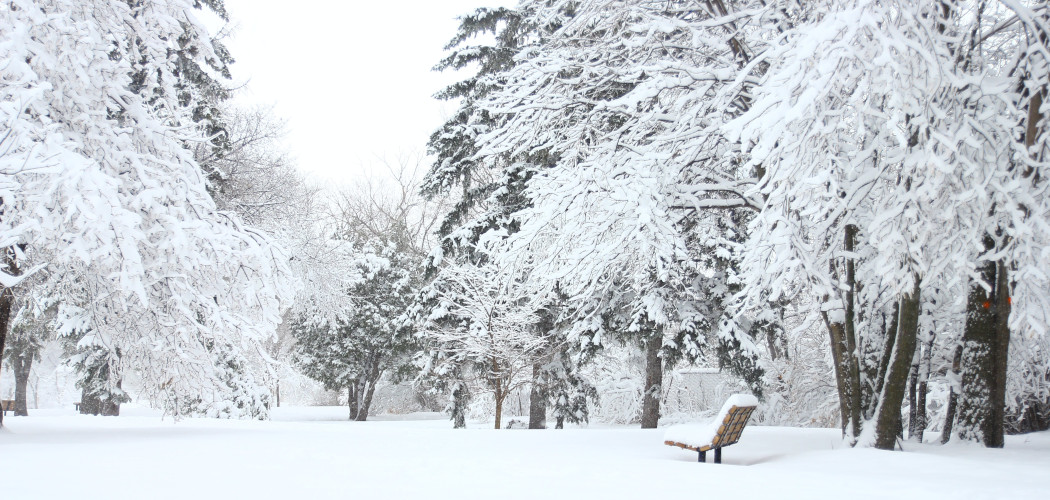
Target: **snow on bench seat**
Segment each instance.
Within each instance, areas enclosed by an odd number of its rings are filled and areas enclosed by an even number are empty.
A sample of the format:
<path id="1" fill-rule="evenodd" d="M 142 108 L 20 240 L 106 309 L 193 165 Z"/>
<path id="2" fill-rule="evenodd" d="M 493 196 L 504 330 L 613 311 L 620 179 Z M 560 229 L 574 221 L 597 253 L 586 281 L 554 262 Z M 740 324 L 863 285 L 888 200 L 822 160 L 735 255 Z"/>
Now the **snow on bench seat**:
<path id="1" fill-rule="evenodd" d="M 672 426 L 665 432 L 664 439 L 666 445 L 676 446 L 699 452 L 699 461 L 704 463 L 706 451 L 713 449 L 716 451 L 715 462 L 721 464 L 721 448 L 737 442 L 752 413 L 757 408 L 758 400 L 754 396 L 746 394 L 733 394 L 725 403 L 715 419 L 709 423 L 703 424 L 692 424 Z"/>

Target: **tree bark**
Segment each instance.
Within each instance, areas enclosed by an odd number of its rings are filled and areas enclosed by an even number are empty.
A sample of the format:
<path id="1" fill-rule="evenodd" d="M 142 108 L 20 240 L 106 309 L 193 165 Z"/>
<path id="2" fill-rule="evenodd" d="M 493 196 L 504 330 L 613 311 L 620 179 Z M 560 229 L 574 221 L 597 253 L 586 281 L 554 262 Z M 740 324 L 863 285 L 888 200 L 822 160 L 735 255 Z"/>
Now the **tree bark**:
<path id="1" fill-rule="evenodd" d="M 463 381 L 459 379 L 453 389 L 452 394 L 452 418 L 455 429 L 459 429 L 466 428 L 465 413 L 467 405 L 470 399 L 470 394 L 465 386 Z"/>
<path id="2" fill-rule="evenodd" d="M 875 435 L 875 448 L 893 450 L 900 429 L 901 409 L 907 386 L 909 368 L 914 355 L 917 339 L 920 297 L 919 280 L 916 276 L 913 293 L 906 294 L 901 298 L 893 351 L 888 366 L 879 399 Z"/>
<path id="3" fill-rule="evenodd" d="M 915 435 L 917 429 L 918 413 L 918 408 L 917 403 L 918 395 L 919 373 L 921 358 L 921 349 L 915 349 L 908 376 L 908 406 L 909 410 L 908 429 L 908 438 L 912 439 Z"/>
<path id="4" fill-rule="evenodd" d="M 847 438 L 852 445 L 856 443 L 861 431 L 863 401 L 862 396 L 861 371 L 855 328 L 855 297 L 856 287 L 855 262 L 851 256 L 845 259 L 845 270 L 846 290 L 842 312 L 843 316 L 841 322 L 835 318 L 831 318 L 827 312 L 821 312 L 829 333 L 832 357 L 835 371 L 841 417 L 841 425 L 843 436 Z M 846 226 L 844 237 L 844 250 L 851 253 L 855 250 L 858 228 L 851 224 Z"/>
<path id="5" fill-rule="evenodd" d="M 956 418 L 958 403 L 958 396 L 960 391 L 956 389 L 957 385 L 961 386 L 961 367 L 963 347 L 960 344 L 956 349 L 953 358 L 952 369 L 949 377 L 950 389 L 945 418 L 940 439 L 941 444 L 945 444 L 950 440 Z"/>
<path id="6" fill-rule="evenodd" d="M 529 429 L 546 429 L 547 396 L 547 392 L 543 382 L 543 371 L 541 363 L 534 363 L 532 373 L 532 383 L 530 393 L 529 418 Z"/>
<path id="7" fill-rule="evenodd" d="M 660 353 L 662 341 L 662 336 L 657 329 L 646 344 L 646 376 L 644 389 L 641 422 L 641 428 L 646 429 L 657 428 L 660 416 L 660 398 L 662 390 L 662 382 L 663 368 Z"/>
<path id="8" fill-rule="evenodd" d="M 376 363 L 367 375 L 359 379 L 358 386 L 356 390 L 356 415 L 352 415 L 352 419 L 356 421 L 366 421 L 369 414 L 371 405 L 378 380 L 381 376 L 382 372 Z"/>
<path id="9" fill-rule="evenodd" d="M 10 314 L 14 298 L 12 290 L 8 288 L 3 288 L 0 292 L 0 363 L 2 362 L 7 335 L 10 328 Z M 0 428 L 3 427 L 3 412 L 0 412 Z M 2 363 L 0 367 L 2 370 Z"/>
<path id="10" fill-rule="evenodd" d="M 1010 311 L 1007 270 L 1004 261 L 984 263 L 979 269 L 983 281 L 991 286 L 991 291 L 978 284 L 972 284 L 967 305 L 967 318 L 963 337 L 962 374 L 962 393 L 960 397 L 957 419 L 959 437 L 966 440 L 979 441 L 988 447 L 1001 448 L 1004 443 L 1005 389 L 1009 336 L 1007 322 Z M 990 249 L 995 245 L 991 237 L 986 237 L 985 246 Z"/>
<path id="11" fill-rule="evenodd" d="M 932 331 L 928 333 L 927 339 L 923 345 L 923 349 L 918 378 L 918 385 L 916 401 L 916 409 L 914 413 L 915 423 L 913 434 L 909 435 L 909 439 L 915 439 L 917 442 L 922 443 L 927 425 L 927 404 L 928 384 L 932 361 L 932 355 L 934 339 L 934 334 Z"/>
<path id="12" fill-rule="evenodd" d="M 836 385 L 838 394 L 842 433 L 843 437 L 847 437 L 847 432 L 850 427 L 851 417 L 850 404 L 851 398 L 847 380 L 849 369 L 846 359 L 845 343 L 842 323 L 833 323 L 826 312 L 821 312 L 829 334 L 832 358 L 836 380 Z"/>
<path id="13" fill-rule="evenodd" d="M 890 316 L 889 327 L 882 333 L 885 340 L 882 353 L 877 365 L 869 363 L 867 378 L 875 382 L 874 390 L 865 391 L 863 399 L 865 420 L 875 418 L 877 407 L 880 401 L 887 375 L 894 352 L 895 344 L 897 340 L 900 323 L 901 305 L 899 301 L 893 304 L 893 311 Z"/>
<path id="14" fill-rule="evenodd" d="M 15 377 L 15 416 L 28 416 L 27 393 L 27 387 L 35 352 L 23 352 L 22 355 L 16 357 L 13 363 L 13 370 Z"/>
<path id="15" fill-rule="evenodd" d="M 370 409 L 377 383 L 373 382 L 369 384 L 364 396 L 363 403 L 359 409 L 357 421 L 365 421 L 369 415 Z"/>
<path id="16" fill-rule="evenodd" d="M 349 413 L 348 420 L 355 421 L 357 418 L 358 413 L 357 402 L 357 385 L 352 383 L 348 388 L 348 407 Z"/>
<path id="17" fill-rule="evenodd" d="M 846 278 L 847 282 L 844 325 L 843 330 L 847 353 L 846 360 L 849 369 L 847 381 L 850 399 L 851 437 L 851 442 L 855 443 L 861 432 L 862 414 L 862 392 L 864 388 L 861 378 L 861 356 L 855 330 L 855 297 L 857 289 L 854 258 L 850 257 L 846 259 Z M 852 254 L 856 249 L 856 241 L 859 230 L 856 225 L 848 224 L 845 228 L 844 249 Z"/>

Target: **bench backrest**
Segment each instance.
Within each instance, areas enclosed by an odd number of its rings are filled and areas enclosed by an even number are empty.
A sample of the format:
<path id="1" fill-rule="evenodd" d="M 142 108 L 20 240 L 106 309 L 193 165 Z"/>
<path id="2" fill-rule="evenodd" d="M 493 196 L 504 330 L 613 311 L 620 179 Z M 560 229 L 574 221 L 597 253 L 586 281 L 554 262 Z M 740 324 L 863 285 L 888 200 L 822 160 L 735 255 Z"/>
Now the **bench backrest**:
<path id="1" fill-rule="evenodd" d="M 756 406 L 732 406 L 727 413 L 719 427 L 712 443 L 712 447 L 717 448 L 727 446 L 735 443 L 739 441 L 741 434 Z"/>
<path id="2" fill-rule="evenodd" d="M 2 407 L 2 411 L 15 411 L 15 400 L 0 400 L 0 407 Z"/>

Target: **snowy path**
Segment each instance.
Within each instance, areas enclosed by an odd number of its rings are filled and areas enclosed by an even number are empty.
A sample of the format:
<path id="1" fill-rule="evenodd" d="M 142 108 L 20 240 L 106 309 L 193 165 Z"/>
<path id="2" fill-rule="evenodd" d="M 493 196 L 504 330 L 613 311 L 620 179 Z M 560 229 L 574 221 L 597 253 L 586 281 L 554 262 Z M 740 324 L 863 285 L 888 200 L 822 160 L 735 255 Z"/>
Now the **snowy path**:
<path id="1" fill-rule="evenodd" d="M 1004 451 L 961 446 L 921 446 L 904 453 L 842 449 L 835 430 L 749 427 L 738 445 L 725 449 L 723 465 L 695 463 L 696 454 L 660 444 L 663 431 L 626 428 L 593 428 L 542 431 L 470 429 L 453 431 L 448 420 L 391 420 L 360 423 L 323 420 L 342 417 L 343 409 L 279 410 L 271 423 L 190 419 L 176 424 L 150 416 L 109 418 L 66 415 L 5 418 L 9 430 L 0 435 L 0 486 L 5 498 L 62 499 L 214 498 L 219 499 L 400 498 L 426 499 L 525 498 L 625 499 L 662 498 L 717 498 L 730 492 L 764 498 L 837 499 L 853 489 L 850 500 L 871 498 L 972 499 L 996 498 L 1045 500 L 1050 497 L 1050 432 L 1010 438 Z"/>

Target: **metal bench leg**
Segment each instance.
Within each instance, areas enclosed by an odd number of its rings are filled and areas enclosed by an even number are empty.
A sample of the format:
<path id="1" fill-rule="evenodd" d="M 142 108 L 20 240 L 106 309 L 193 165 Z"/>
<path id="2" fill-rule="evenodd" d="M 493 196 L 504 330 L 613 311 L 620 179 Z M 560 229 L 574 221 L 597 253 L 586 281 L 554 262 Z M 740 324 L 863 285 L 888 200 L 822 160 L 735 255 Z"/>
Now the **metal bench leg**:
<path id="1" fill-rule="evenodd" d="M 721 448 L 716 448 L 715 451 L 715 462 L 716 464 L 720 464 L 722 463 L 721 456 Z"/>
<path id="2" fill-rule="evenodd" d="M 698 462 L 704 463 L 706 460 L 706 451 L 699 451 Z"/>

